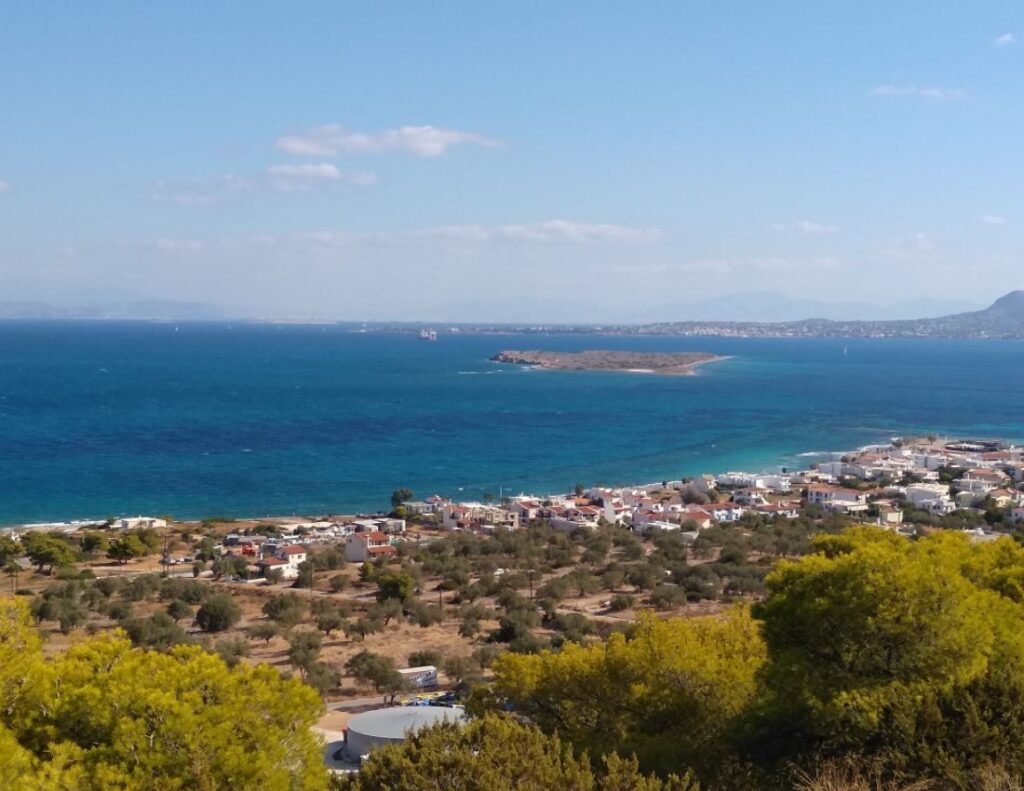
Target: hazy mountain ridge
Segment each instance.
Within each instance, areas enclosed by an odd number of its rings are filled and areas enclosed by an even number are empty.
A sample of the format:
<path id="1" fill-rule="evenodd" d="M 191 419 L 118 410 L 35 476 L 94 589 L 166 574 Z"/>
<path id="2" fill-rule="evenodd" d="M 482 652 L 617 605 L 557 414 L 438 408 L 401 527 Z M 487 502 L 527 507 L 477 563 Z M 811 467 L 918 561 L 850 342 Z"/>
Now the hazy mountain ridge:
<path id="1" fill-rule="evenodd" d="M 882 321 L 809 319 L 785 322 L 738 322 L 716 321 L 707 322 L 687 321 L 656 323 L 614 329 L 631 334 L 688 335 L 725 335 L 779 337 L 925 337 L 948 338 L 1024 338 L 1024 290 L 1016 290 L 1005 295 L 985 309 L 929 318 Z"/>
<path id="2" fill-rule="evenodd" d="M 116 320 L 183 321 L 219 321 L 234 318 L 231 314 L 219 307 L 199 303 L 181 302 L 166 300 L 141 300 L 128 302 L 119 302 L 101 305 L 67 307 L 32 301 L 0 301 L 0 320 Z"/>

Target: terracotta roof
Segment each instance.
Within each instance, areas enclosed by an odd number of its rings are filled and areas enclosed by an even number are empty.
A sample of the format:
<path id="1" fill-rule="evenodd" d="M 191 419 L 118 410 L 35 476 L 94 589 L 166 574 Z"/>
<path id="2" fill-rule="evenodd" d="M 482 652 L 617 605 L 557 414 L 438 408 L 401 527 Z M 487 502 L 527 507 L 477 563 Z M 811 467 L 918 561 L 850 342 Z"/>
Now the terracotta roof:
<path id="1" fill-rule="evenodd" d="M 303 554 L 307 554 L 307 550 L 305 547 L 296 545 L 290 545 L 284 547 L 279 550 L 279 552 L 286 555 Z"/>
<path id="2" fill-rule="evenodd" d="M 798 509 L 798 506 L 793 504 L 777 503 L 772 503 L 763 505 L 757 507 L 756 510 L 763 512 L 772 512 L 793 511 Z"/>

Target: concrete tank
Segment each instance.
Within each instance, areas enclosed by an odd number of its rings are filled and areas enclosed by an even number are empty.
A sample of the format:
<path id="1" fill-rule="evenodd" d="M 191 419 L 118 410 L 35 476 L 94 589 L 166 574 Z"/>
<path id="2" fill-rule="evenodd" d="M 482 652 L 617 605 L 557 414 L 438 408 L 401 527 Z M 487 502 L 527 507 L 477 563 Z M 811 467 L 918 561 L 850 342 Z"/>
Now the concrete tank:
<path id="1" fill-rule="evenodd" d="M 358 761 L 360 757 L 367 754 L 375 747 L 403 742 L 408 734 L 441 722 L 447 722 L 459 724 L 465 721 L 465 713 L 460 709 L 436 706 L 404 706 L 374 710 L 356 715 L 348 723 L 345 751 L 348 760 Z"/>

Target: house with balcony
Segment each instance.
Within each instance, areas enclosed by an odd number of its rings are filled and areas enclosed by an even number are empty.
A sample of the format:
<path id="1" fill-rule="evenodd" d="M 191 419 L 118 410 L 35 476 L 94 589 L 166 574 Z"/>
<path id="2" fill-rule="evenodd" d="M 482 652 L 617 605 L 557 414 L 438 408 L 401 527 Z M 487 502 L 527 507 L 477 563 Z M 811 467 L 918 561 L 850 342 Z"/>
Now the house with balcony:
<path id="1" fill-rule="evenodd" d="M 397 551 L 391 543 L 391 539 L 383 533 L 375 531 L 353 533 L 345 538 L 345 556 L 348 561 L 359 563 L 376 560 L 380 558 L 389 558 L 397 556 Z"/>

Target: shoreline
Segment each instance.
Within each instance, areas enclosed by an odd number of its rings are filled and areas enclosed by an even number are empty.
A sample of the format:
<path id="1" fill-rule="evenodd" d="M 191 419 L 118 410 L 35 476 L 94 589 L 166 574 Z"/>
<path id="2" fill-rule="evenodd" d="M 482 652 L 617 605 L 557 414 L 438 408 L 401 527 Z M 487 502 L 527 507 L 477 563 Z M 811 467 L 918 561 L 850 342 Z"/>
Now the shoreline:
<path id="1" fill-rule="evenodd" d="M 950 435 L 932 432 L 928 434 L 915 434 L 900 438 L 892 435 L 845 450 L 814 450 L 776 456 L 774 464 L 735 470 L 710 468 L 709 474 L 716 475 L 737 472 L 754 475 L 775 474 L 780 468 L 787 468 L 787 474 L 805 473 L 812 470 L 810 463 L 853 454 L 860 454 L 880 445 L 888 445 L 898 438 L 910 443 L 924 443 L 928 436 L 936 436 L 937 442 L 946 443 L 972 440 L 978 437 Z M 248 515 L 222 509 L 216 514 L 226 522 L 299 522 L 328 518 L 376 518 L 385 514 L 387 510 L 359 509 L 340 507 L 326 514 L 310 511 L 305 513 Z M 9 531 L 58 532 L 71 535 L 83 530 L 105 524 L 109 517 L 91 519 L 85 518 L 30 522 L 14 522 L 0 524 L 0 534 Z M 660 485 L 660 480 L 672 480 L 678 477 L 678 472 L 641 482 L 636 480 L 612 485 L 618 488 L 642 488 Z M 522 493 L 537 497 L 546 497 L 561 494 L 558 490 L 541 487 L 536 490 Z M 175 524 L 197 523 L 209 519 L 210 515 L 174 519 Z M 1019 447 L 1018 441 L 1007 438 L 997 438 L 1010 447 Z M 446 496 L 459 497 L 453 490 Z M 122 515 L 113 520 L 132 518 Z M 800 460 L 791 465 L 786 460 Z M 699 473 L 682 477 L 697 477 Z"/>

